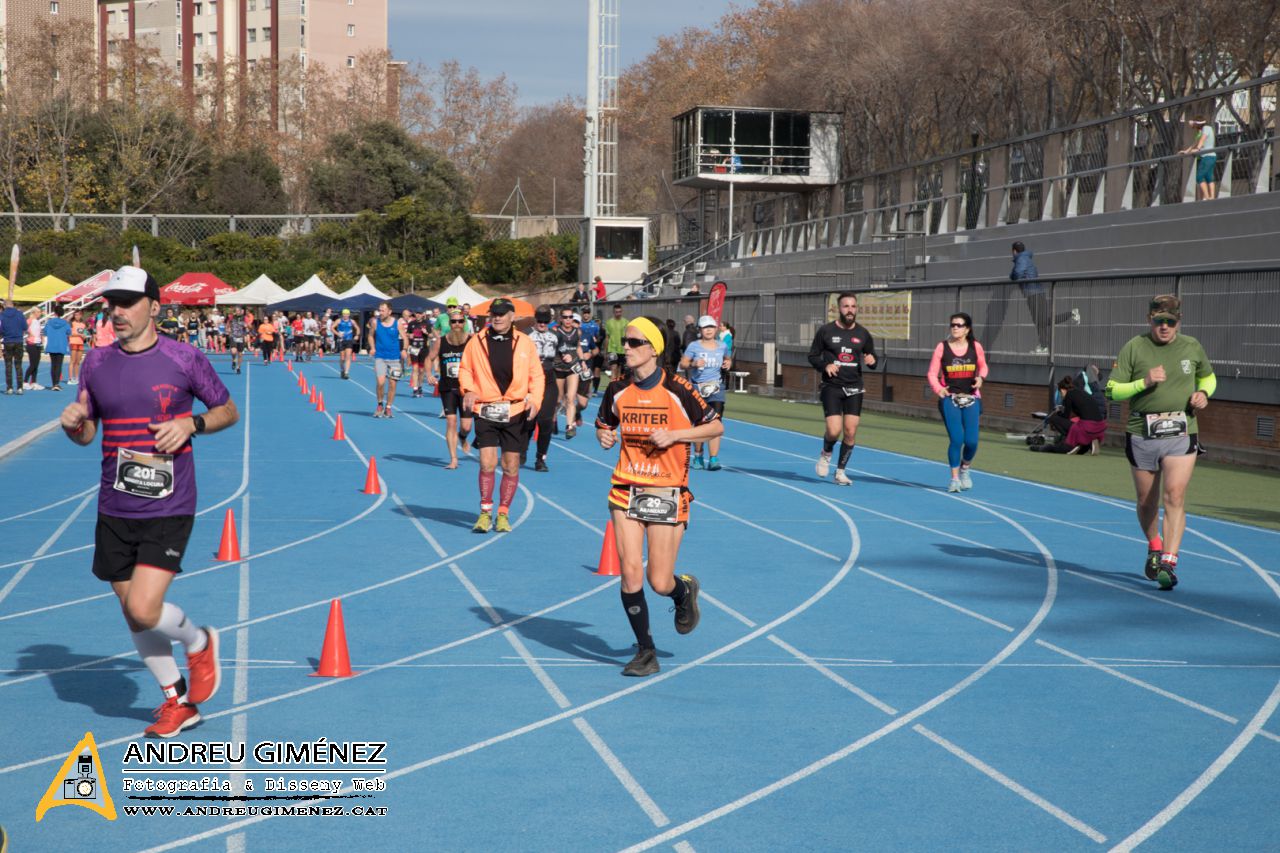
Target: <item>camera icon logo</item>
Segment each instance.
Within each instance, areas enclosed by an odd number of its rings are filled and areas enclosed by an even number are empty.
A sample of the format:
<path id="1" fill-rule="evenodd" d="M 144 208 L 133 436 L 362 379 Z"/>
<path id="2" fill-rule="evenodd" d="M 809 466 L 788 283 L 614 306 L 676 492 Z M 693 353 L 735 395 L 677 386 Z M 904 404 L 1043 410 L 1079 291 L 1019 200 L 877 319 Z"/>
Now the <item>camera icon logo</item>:
<path id="1" fill-rule="evenodd" d="M 77 778 L 68 778 L 63 780 L 63 799 L 91 800 L 96 798 L 97 780 L 93 774 L 93 760 L 91 755 L 83 754 L 77 757 L 76 768 Z"/>

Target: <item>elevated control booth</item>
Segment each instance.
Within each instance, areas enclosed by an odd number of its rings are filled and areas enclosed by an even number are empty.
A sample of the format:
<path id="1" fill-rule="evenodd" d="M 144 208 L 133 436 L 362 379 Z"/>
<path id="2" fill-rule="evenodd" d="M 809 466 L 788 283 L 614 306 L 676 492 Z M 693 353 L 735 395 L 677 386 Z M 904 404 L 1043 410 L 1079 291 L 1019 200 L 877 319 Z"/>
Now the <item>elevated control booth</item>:
<path id="1" fill-rule="evenodd" d="M 580 258 L 579 278 L 583 281 L 591 281 L 597 274 L 608 285 L 640 281 L 649 271 L 649 219 L 645 217 L 597 217 L 593 220 L 582 220 L 580 235 L 581 254 L 585 255 L 588 242 L 586 229 L 594 225 L 594 255 L 593 264 L 587 265 L 585 256 Z"/>
<path id="2" fill-rule="evenodd" d="M 714 106 L 699 106 L 673 118 L 673 181 L 679 185 L 702 189 L 722 189 L 732 186 L 740 190 L 752 190 L 790 192 L 807 186 L 818 187 L 833 185 L 838 181 L 840 158 L 840 114 L 774 109 Z"/>

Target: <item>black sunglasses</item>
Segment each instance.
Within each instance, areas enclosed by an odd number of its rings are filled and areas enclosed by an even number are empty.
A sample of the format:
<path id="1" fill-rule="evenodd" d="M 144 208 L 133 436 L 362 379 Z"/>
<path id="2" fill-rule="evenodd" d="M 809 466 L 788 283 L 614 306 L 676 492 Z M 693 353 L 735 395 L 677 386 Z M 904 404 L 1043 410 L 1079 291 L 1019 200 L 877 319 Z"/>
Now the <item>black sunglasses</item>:
<path id="1" fill-rule="evenodd" d="M 1175 319 L 1161 317 L 1159 318 L 1152 318 L 1151 321 L 1152 325 L 1159 326 L 1172 327 L 1177 325 L 1179 321 Z"/>
<path id="2" fill-rule="evenodd" d="M 459 319 L 452 319 L 449 321 L 450 325 L 461 325 L 465 323 L 465 320 Z"/>
<path id="3" fill-rule="evenodd" d="M 633 348 L 637 348 L 651 343 L 647 339 L 643 338 L 624 337 L 621 342 L 626 346 Z"/>
<path id="4" fill-rule="evenodd" d="M 962 323 L 951 323 L 950 326 L 952 328 L 966 328 L 968 324 Z"/>

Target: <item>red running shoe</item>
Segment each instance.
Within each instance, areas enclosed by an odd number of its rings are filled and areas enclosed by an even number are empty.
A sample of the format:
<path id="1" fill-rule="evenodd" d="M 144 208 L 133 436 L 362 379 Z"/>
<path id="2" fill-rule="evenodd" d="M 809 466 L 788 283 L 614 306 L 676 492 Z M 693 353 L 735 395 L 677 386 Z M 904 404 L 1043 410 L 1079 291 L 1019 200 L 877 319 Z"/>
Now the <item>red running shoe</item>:
<path id="1" fill-rule="evenodd" d="M 145 729 L 145 735 L 149 737 L 169 738 L 175 736 L 185 729 L 195 725 L 202 719 L 195 705 L 181 702 L 175 697 L 168 699 L 153 712 L 157 722 Z"/>
<path id="2" fill-rule="evenodd" d="M 210 626 L 204 626 L 208 640 L 203 651 L 188 654 L 189 683 L 186 701 L 196 706 L 214 697 L 220 686 L 221 674 L 218 654 L 219 640 L 217 630 Z"/>

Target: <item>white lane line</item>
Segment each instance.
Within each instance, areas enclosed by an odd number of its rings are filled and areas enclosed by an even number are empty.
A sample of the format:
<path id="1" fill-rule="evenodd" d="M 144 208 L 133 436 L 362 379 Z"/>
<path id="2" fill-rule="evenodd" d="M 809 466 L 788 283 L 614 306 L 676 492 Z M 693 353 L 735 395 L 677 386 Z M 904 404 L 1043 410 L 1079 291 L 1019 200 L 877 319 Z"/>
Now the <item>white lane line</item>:
<path id="1" fill-rule="evenodd" d="M 1126 682 L 1233 725 L 1240 721 L 1236 718 L 1126 674 L 1085 657 L 1078 655 L 1051 643 L 1039 639 L 1035 642 L 1042 647 Z"/>
<path id="2" fill-rule="evenodd" d="M 20 436 L 0 446 L 0 460 L 13 453 L 46 434 L 58 428 L 60 424 L 60 418 L 55 418 L 32 429 Z"/>
<path id="3" fill-rule="evenodd" d="M 90 494 L 83 497 L 80 504 L 68 515 L 58 527 L 35 552 L 34 557 L 38 558 L 47 551 L 95 498 L 95 494 Z M 35 565 L 37 559 L 33 559 L 23 565 L 8 581 L 0 590 L 0 603 L 4 600 L 17 585 L 31 570 Z"/>
<path id="4" fill-rule="evenodd" d="M 260 559 L 315 540 L 335 532 L 359 521 L 378 509 L 387 498 L 387 489 L 384 487 L 377 501 L 353 517 L 309 536 L 283 544 L 257 554 L 245 554 L 241 557 L 244 562 Z M 107 592 L 0 616 L 0 622 L 115 597 L 113 592 Z M 185 571 L 174 579 L 174 584 L 212 572 L 224 570 L 239 565 L 239 563 L 223 562 L 189 572 Z M 84 546 L 81 551 L 94 546 Z M 1 688 L 8 682 L 0 682 Z"/>
<path id="5" fill-rule="evenodd" d="M 913 725 L 913 730 L 930 740 L 961 760 L 1006 788 L 1054 817 L 1068 826 L 1099 844 L 1105 843 L 1108 839 L 1097 830 L 1041 797 L 945 738 L 922 725 Z"/>
<path id="6" fill-rule="evenodd" d="M 724 516 L 796 546 L 805 549 L 834 561 L 839 562 L 841 558 L 807 544 L 718 508 L 704 501 L 697 501 L 696 505 Z M 613 466 L 593 458 L 573 449 L 562 445 L 558 449 L 576 456 L 601 467 L 612 470 Z M 731 467 L 726 466 L 726 470 L 733 471 Z"/>
<path id="7" fill-rule="evenodd" d="M 1134 504 L 1106 496 L 1074 490 L 987 471 L 977 471 L 982 476 L 1051 491 L 1072 497 L 1082 498 L 1132 512 Z M 1258 532 L 1280 536 L 1280 530 L 1258 527 L 1224 519 L 1188 514 L 1188 518 L 1196 518 L 1214 523 L 1227 525 L 1252 532 Z M 900 463 L 917 463 L 940 464 L 935 462 L 901 453 L 869 447 L 863 447 L 866 452 L 888 456 Z M 747 426 L 779 433 L 795 438 L 818 440 L 816 438 L 796 431 L 730 418 Z M 798 458 L 813 461 L 813 457 L 782 451 L 777 451 Z"/>
<path id="8" fill-rule="evenodd" d="M 1129 851 L 1151 837 L 1176 817 L 1216 780 L 1253 741 L 1273 714 L 1280 703 L 1280 680 L 1271 693 L 1239 734 L 1217 758 L 1186 788 L 1163 809 L 1112 849 L 1119 851 Z M 1237 549 L 1198 531 L 1188 529 L 1191 533 L 1235 556 L 1259 576 L 1276 595 L 1280 598 L 1280 586 L 1260 566 Z"/>
<path id="9" fill-rule="evenodd" d="M 871 576 L 961 613 L 1007 632 L 1013 632 L 1014 628 L 964 607 L 929 593 L 918 588 L 864 567 L 859 567 L 859 570 Z"/>
<path id="10" fill-rule="evenodd" d="M 581 717 L 574 717 L 573 724 L 597 753 L 627 791 L 646 813 L 656 827 L 662 827 L 670 824 L 670 820 L 624 765 L 587 721 Z"/>
<path id="11" fill-rule="evenodd" d="M 898 713 L 896 709 L 834 672 L 824 665 L 782 640 L 774 634 L 769 634 L 768 639 L 773 643 L 789 653 L 839 686 L 886 714 L 892 716 Z"/>
<path id="12" fill-rule="evenodd" d="M 411 774 L 513 739 L 585 713 L 661 683 L 679 674 L 716 659 L 752 641 L 800 615 L 826 596 L 844 580 L 857 558 L 861 544 L 856 527 L 850 517 L 825 498 L 810 495 L 813 499 L 825 504 L 839 515 L 846 524 L 851 536 L 851 548 L 847 559 L 838 571 L 806 600 L 757 629 L 682 666 L 666 670 L 641 680 L 637 684 L 512 730 L 394 771 L 384 778 L 390 779 Z M 151 848 L 140 853 L 160 853 L 237 830 L 241 827 L 271 819 L 271 815 L 250 818 Z M 616 586 L 617 578 L 590 591 L 544 610 L 507 623 L 504 627 L 512 627 Z M 391 663 L 395 665 L 407 663 L 433 653 L 498 632 L 496 626 L 463 639 Z M 254 704 L 263 704 L 318 689 L 312 687 Z M 64 759 L 65 755 L 57 754 L 31 763 L 47 763 Z M 803 494 L 809 494 L 786 484 L 775 484 Z M 21 768 L 17 765 L 10 768 L 0 768 L 0 774 Z M 124 738 L 99 746 L 104 747 L 132 739 Z M 977 680 L 971 675 L 962 685 Z"/>
<path id="13" fill-rule="evenodd" d="M 1163 605 L 1180 609 L 1272 638 L 1280 639 L 1280 633 L 1221 615 L 1177 601 L 1167 593 L 1156 594 L 1073 570 L 1064 570 L 1065 573 L 1156 602 Z M 1271 580 L 1264 575 L 1264 581 Z"/>
<path id="14" fill-rule="evenodd" d="M 834 502 L 884 519 L 948 538 L 971 546 L 1003 555 L 1033 565 L 1039 565 L 1039 561 L 1027 554 L 1001 549 L 986 543 L 928 526 L 920 522 L 906 519 L 887 513 L 875 510 L 864 505 L 831 497 Z M 774 453 L 808 460 L 809 458 L 800 455 L 736 438 L 730 438 L 729 441 Z M 954 523 L 955 519 L 948 519 L 951 523 Z M 965 526 L 971 526 L 968 521 Z M 743 473 L 739 468 L 739 473 Z"/>
<path id="15" fill-rule="evenodd" d="M 98 486 L 96 485 L 81 492 L 72 495 L 50 504 L 5 518 L 0 519 L 0 523 L 4 523 L 16 520 L 40 513 L 83 497 L 98 490 Z M 6 566 L 0 566 L 2 568 L 13 564 L 6 564 Z"/>
<path id="16" fill-rule="evenodd" d="M 1176 665 L 1184 665 L 1189 663 L 1188 661 L 1178 660 L 1145 659 L 1129 658 L 1120 658 L 1092 656 L 1091 660 L 1100 662 L 1123 663 L 1136 663 L 1153 664 Z"/>
<path id="17" fill-rule="evenodd" d="M 1280 633 L 1275 632 L 1237 620 L 1177 602 L 1167 595 L 1156 595 L 1142 590 L 1136 589 L 1072 569 L 1062 569 L 1063 573 L 1146 598 L 1161 604 L 1183 609 L 1205 617 L 1225 622 L 1247 630 L 1280 639 Z M 782 455 L 804 458 L 797 454 L 738 439 L 727 439 L 732 441 Z M 1053 487 L 1045 486 L 1050 489 L 1079 497 L 1084 497 L 1096 500 L 1101 500 L 1109 505 L 1123 507 L 1108 500 L 1104 500 L 1084 493 L 1070 492 Z M 1273 580 L 1265 570 L 1258 569 L 1259 576 L 1280 596 L 1280 585 Z M 887 482 L 901 483 L 905 482 L 883 475 L 866 472 L 860 472 Z M 993 511 L 990 506 L 986 506 L 983 502 L 968 498 L 962 499 L 956 498 L 977 507 Z M 979 543 L 972 543 L 981 547 L 1015 556 L 1022 561 L 1028 558 L 1024 555 L 993 549 Z M 949 495 L 930 489 L 921 490 L 942 497 L 949 497 Z M 1044 485 L 1006 477 L 1012 482 L 1033 485 Z M 876 512 L 860 505 L 853 504 L 857 509 L 868 512 Z M 1205 538 L 1210 538 L 1188 527 L 1188 531 Z M 913 524 L 904 520 L 904 524 Z M 932 532 L 942 533 L 940 530 Z"/>
<path id="18" fill-rule="evenodd" d="M 1046 619 L 1056 599 L 1058 587 L 1056 562 L 1046 546 L 1022 525 L 994 510 L 983 507 L 976 507 L 1003 520 L 1022 534 L 1042 555 L 1047 576 L 1045 594 L 1037 611 L 1017 635 L 984 664 L 948 689 L 882 727 L 772 783 L 625 849 L 627 853 L 650 849 L 742 809 L 795 783 L 808 778 L 907 725 L 964 691 L 1000 665 L 1025 644 Z M 804 494 L 811 494 L 791 485 L 780 482 L 776 484 Z M 748 476 L 775 483 L 753 473 L 741 471 Z M 814 499 L 830 504 L 825 498 L 813 495 Z M 841 512 L 848 524 L 853 525 L 847 514 Z M 848 569 L 851 564 L 846 562 L 844 569 Z"/>
<path id="19" fill-rule="evenodd" d="M 780 539 L 790 544 L 804 549 L 833 561 L 840 562 L 840 558 L 834 555 L 803 542 L 718 508 L 705 502 L 705 501 L 698 502 L 701 507 L 762 532 Z M 734 470 L 730 466 L 727 470 Z"/>
<path id="20" fill-rule="evenodd" d="M 1013 507 L 1000 504 L 987 500 L 972 498 L 975 502 L 1051 523 L 1057 526 L 1073 528 L 1101 534 L 1122 540 L 1131 543 L 1146 545 L 1146 540 L 1138 537 L 1080 523 L 1073 522 L 1060 518 L 1033 512 L 1021 507 Z M 1190 554 L 1202 559 L 1222 563 L 1233 566 L 1241 566 L 1239 562 L 1204 553 L 1183 549 L 1180 553 L 1185 555 Z"/>

